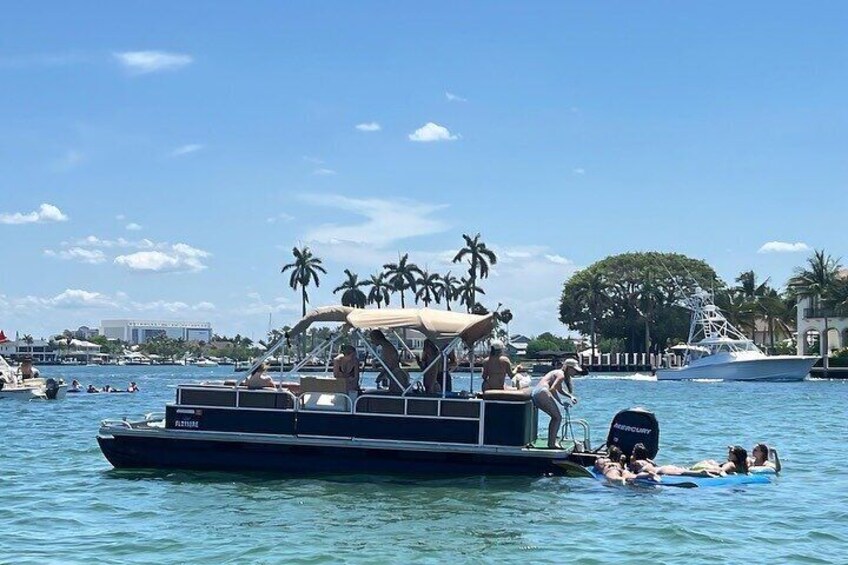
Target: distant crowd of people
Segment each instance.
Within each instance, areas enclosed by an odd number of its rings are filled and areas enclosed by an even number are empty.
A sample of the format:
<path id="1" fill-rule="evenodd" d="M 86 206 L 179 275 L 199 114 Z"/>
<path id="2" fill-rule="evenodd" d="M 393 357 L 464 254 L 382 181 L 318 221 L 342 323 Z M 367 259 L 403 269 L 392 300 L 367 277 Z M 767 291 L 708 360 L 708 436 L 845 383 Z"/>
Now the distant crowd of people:
<path id="1" fill-rule="evenodd" d="M 637 443 L 628 457 L 616 446 L 609 447 L 607 456 L 598 458 L 593 466 L 611 483 L 623 485 L 638 479 L 661 482 L 663 476 L 717 477 L 735 474 L 747 474 L 753 471 L 772 470 L 778 474 L 781 470 L 781 464 L 778 452 L 764 443 L 758 443 L 753 447 L 751 457 L 746 449 L 738 445 L 728 446 L 727 461 L 721 462 L 711 459 L 701 461 L 690 467 L 685 467 L 674 465 L 658 465 L 651 459 L 644 444 Z"/>
<path id="2" fill-rule="evenodd" d="M 78 380 L 74 378 L 67 392 L 76 393 L 134 393 L 141 392 L 135 381 L 130 382 L 126 389 L 119 389 L 108 384 L 98 389 L 94 384 L 89 384 L 87 388 L 84 388 Z"/>

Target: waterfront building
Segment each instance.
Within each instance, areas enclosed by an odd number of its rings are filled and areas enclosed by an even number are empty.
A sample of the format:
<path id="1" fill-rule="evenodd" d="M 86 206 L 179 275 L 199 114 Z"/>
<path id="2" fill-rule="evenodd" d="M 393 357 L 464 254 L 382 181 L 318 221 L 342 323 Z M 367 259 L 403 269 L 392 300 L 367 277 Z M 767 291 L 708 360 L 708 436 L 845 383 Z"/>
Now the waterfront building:
<path id="1" fill-rule="evenodd" d="M 830 352 L 838 351 L 848 346 L 848 317 L 840 316 L 835 316 L 833 311 L 818 304 L 808 298 L 801 298 L 797 304 L 797 351 L 799 355 L 810 354 L 814 345 L 820 343 L 824 332 L 827 331 L 827 347 Z"/>
<path id="2" fill-rule="evenodd" d="M 74 338 L 78 340 L 90 340 L 95 337 L 99 335 L 99 328 L 90 328 L 87 326 L 81 326 L 75 331 L 66 330 L 66 335 L 70 334 Z"/>
<path id="3" fill-rule="evenodd" d="M 35 364 L 44 363 L 56 363 L 58 360 L 58 352 L 50 341 L 39 339 L 26 340 L 22 339 L 17 339 L 0 343 L 0 355 L 7 359 L 15 361 L 19 361 L 26 356 L 31 356 Z"/>
<path id="4" fill-rule="evenodd" d="M 207 322 L 184 321 L 144 320 L 118 319 L 102 320 L 100 330 L 102 335 L 109 339 L 117 339 L 135 345 L 141 344 L 156 337 L 167 337 L 173 339 L 181 339 L 194 342 L 210 342 L 213 334 L 211 323 Z"/>
<path id="5" fill-rule="evenodd" d="M 507 352 L 512 356 L 525 356 L 527 352 L 527 348 L 530 341 L 530 338 L 521 334 L 516 334 L 511 336 L 507 345 Z"/>

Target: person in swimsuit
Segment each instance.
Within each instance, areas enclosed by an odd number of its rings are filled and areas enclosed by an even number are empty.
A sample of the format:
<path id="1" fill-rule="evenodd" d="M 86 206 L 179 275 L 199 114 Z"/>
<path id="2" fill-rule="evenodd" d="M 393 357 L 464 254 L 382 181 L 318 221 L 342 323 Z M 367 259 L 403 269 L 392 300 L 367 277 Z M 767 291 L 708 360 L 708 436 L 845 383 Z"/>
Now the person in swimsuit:
<path id="1" fill-rule="evenodd" d="M 40 373 L 38 369 L 33 366 L 33 360 L 31 356 L 27 355 L 22 360 L 18 368 L 18 372 L 21 376 L 21 380 L 34 379 L 40 377 Z"/>
<path id="2" fill-rule="evenodd" d="M 483 362 L 482 369 L 482 378 L 483 382 L 482 387 L 482 391 L 493 390 L 504 390 L 505 380 L 513 377 L 514 373 L 509 358 L 503 354 L 504 348 L 503 344 L 498 341 L 493 341 L 490 350 L 490 356 Z"/>
<path id="3" fill-rule="evenodd" d="M 335 378 L 344 380 L 346 384 L 346 389 L 352 400 L 359 394 L 359 382 L 360 374 L 359 361 L 356 354 L 356 350 L 352 345 L 346 344 L 341 347 L 341 353 L 333 360 L 333 374 Z"/>
<path id="4" fill-rule="evenodd" d="M 378 388 L 388 388 L 390 392 L 399 393 L 403 392 L 409 385 L 409 375 L 400 368 L 400 359 L 398 351 L 380 330 L 374 330 L 370 332 L 370 341 L 376 347 L 380 347 L 380 356 L 382 360 L 391 372 L 391 375 L 381 363 L 377 362 L 380 372 L 376 380 Z"/>
<path id="5" fill-rule="evenodd" d="M 781 469 L 781 464 L 779 455 L 776 449 L 770 448 L 766 443 L 757 443 L 752 450 L 752 457 L 748 457 L 748 466 L 750 471 L 753 468 L 757 469 L 761 468 L 768 469 L 773 469 L 775 473 L 779 473 Z M 769 460 L 772 456 L 774 461 Z"/>
<path id="6" fill-rule="evenodd" d="M 265 374 L 267 367 L 265 363 L 260 363 L 252 372 L 248 378 L 242 381 L 241 385 L 246 386 L 250 389 L 276 388 L 276 384 L 274 383 L 273 379 Z"/>
<path id="7" fill-rule="evenodd" d="M 456 355 L 452 350 L 448 356 L 448 365 L 445 379 L 444 363 L 441 359 L 439 348 L 429 339 L 425 339 L 423 346 L 422 355 L 419 364 L 424 374 L 423 380 L 425 391 L 429 393 L 441 393 L 444 386 L 443 380 L 447 383 L 446 388 L 446 392 L 452 392 L 452 379 L 450 371 L 454 370 L 457 365 Z M 430 367 L 430 364 L 437 359 L 439 360 Z"/>
<path id="8" fill-rule="evenodd" d="M 736 446 L 728 446 L 728 457 L 726 462 L 720 463 L 715 460 L 704 460 L 693 465 L 692 469 L 707 470 L 721 475 L 730 474 L 748 474 L 748 459 L 747 450 L 737 444 Z"/>
<path id="9" fill-rule="evenodd" d="M 637 443 L 633 449 L 628 467 L 631 472 L 638 473 L 643 472 L 653 476 L 681 476 L 714 477 L 723 474 L 719 469 L 693 469 L 675 465 L 666 465 L 658 466 L 650 459 L 645 445 L 641 443 Z"/>
<path id="10" fill-rule="evenodd" d="M 550 416 L 550 422 L 548 432 L 548 448 L 559 448 L 556 441 L 562 418 L 558 405 L 565 406 L 559 395 L 567 397 L 570 406 L 577 403 L 577 398 L 573 393 L 573 386 L 570 377 L 583 371 L 576 361 L 568 358 L 563 364 L 561 369 L 551 371 L 541 378 L 531 394 L 535 406 Z M 567 390 L 562 389 L 564 382 Z"/>

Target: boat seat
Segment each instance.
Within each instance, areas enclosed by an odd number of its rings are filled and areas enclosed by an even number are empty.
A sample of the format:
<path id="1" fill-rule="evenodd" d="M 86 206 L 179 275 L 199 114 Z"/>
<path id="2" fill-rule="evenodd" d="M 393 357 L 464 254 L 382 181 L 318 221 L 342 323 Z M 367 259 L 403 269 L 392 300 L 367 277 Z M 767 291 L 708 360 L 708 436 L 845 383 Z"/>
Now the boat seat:
<path id="1" fill-rule="evenodd" d="M 305 392 L 300 397 L 302 410 L 336 412 L 349 412 L 351 405 L 350 397 L 343 393 Z"/>
<path id="2" fill-rule="evenodd" d="M 310 393 L 314 392 L 321 393 L 347 393 L 346 382 L 342 379 L 338 379 L 331 377 L 324 377 L 302 376 L 300 379 L 300 392 L 305 393 Z"/>

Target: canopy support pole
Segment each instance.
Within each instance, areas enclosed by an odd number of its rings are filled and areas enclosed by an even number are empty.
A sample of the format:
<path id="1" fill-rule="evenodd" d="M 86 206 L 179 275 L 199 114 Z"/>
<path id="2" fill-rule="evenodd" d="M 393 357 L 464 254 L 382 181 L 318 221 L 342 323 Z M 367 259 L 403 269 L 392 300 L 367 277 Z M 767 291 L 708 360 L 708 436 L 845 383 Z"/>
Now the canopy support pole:
<path id="1" fill-rule="evenodd" d="M 416 357 L 415 353 L 411 350 L 405 342 L 397 332 L 396 330 L 392 330 L 392 334 L 396 337 L 398 341 L 402 346 L 410 355 L 414 360 Z"/>
<path id="2" fill-rule="evenodd" d="M 429 365 L 422 369 L 420 377 L 410 382 L 410 385 L 405 389 L 403 394 L 406 395 L 413 387 L 417 383 L 423 381 L 424 374 L 434 366 L 441 358 L 443 353 L 447 353 L 448 354 L 454 350 L 457 343 L 462 339 L 459 337 L 454 337 L 443 350 L 440 350 L 439 355 L 431 361 Z"/>
<path id="3" fill-rule="evenodd" d="M 469 359 L 470 381 L 470 390 L 469 392 L 473 394 L 474 368 L 475 360 L 474 349 L 473 345 L 468 348 L 469 352 Z"/>
<path id="4" fill-rule="evenodd" d="M 374 356 L 398 387 L 399 389 L 403 389 L 402 385 L 397 379 L 394 374 L 389 368 L 382 358 L 377 354 L 375 349 L 368 339 L 365 339 L 361 334 L 360 330 L 356 328 L 355 332 L 359 333 L 362 338 L 363 338 L 363 342 L 370 353 Z"/>
<path id="5" fill-rule="evenodd" d="M 341 334 L 339 334 L 326 341 L 313 350 L 306 356 L 295 365 L 293 367 L 287 374 L 290 375 L 298 371 L 304 366 L 306 365 L 309 358 L 309 356 L 313 356 L 317 355 L 327 348 L 332 346 L 341 336 Z"/>

